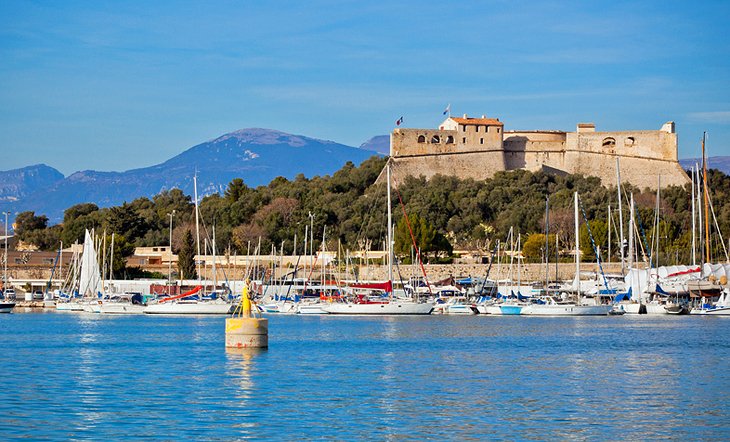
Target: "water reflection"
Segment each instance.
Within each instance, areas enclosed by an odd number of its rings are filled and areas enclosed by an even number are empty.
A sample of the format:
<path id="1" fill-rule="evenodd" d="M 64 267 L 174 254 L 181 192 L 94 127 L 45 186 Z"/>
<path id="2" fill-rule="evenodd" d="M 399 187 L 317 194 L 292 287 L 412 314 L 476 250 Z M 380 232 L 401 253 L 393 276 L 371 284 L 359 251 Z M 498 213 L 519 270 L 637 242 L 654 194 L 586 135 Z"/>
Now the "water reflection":
<path id="1" fill-rule="evenodd" d="M 76 382 L 74 396 L 78 398 L 79 404 L 71 404 L 78 418 L 73 421 L 77 431 L 83 432 L 92 431 L 103 418 L 102 404 L 105 385 L 99 381 L 104 373 L 100 373 L 100 362 L 101 355 L 98 342 L 100 340 L 99 327 L 101 323 L 99 315 L 89 313 L 78 315 L 79 330 L 78 369 L 76 373 L 68 373 Z"/>
<path id="2" fill-rule="evenodd" d="M 253 419 L 251 411 L 255 408 L 252 398 L 256 389 L 256 385 L 255 378 L 257 374 L 256 365 L 256 359 L 266 353 L 267 349 L 247 348 L 225 348 L 227 361 L 226 368 L 226 373 L 236 384 L 237 388 L 233 388 L 233 394 L 236 400 L 233 408 L 239 410 L 240 419 L 232 424 L 234 428 L 242 429 L 246 433 L 255 429 L 259 426 L 257 421 Z"/>

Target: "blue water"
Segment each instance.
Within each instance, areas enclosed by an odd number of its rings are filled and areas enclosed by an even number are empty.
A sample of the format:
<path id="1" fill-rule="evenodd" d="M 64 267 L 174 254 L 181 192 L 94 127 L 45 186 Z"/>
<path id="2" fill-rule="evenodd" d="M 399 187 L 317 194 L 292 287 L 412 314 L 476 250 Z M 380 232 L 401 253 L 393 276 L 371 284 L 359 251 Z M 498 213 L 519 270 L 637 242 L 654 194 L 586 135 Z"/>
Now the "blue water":
<path id="1" fill-rule="evenodd" d="M 0 394 L 0 438 L 115 440 L 148 438 L 168 440 L 303 439 L 488 439 L 492 440 L 559 439 L 730 439 L 730 318 L 704 317 L 646 317 L 535 318 L 515 317 L 420 317 L 398 318 L 270 316 L 270 349 L 256 352 L 225 351 L 223 317 L 107 316 L 59 312 L 17 313 L 0 316 L 3 345 L 0 363 L 4 381 Z"/>

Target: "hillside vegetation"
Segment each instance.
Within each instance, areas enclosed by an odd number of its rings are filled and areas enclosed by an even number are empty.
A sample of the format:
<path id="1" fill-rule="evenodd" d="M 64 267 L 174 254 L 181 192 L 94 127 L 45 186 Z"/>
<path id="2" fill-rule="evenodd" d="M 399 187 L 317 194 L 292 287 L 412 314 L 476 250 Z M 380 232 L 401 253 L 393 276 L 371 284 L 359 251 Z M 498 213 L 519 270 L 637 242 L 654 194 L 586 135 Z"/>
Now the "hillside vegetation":
<path id="1" fill-rule="evenodd" d="M 556 234 L 560 249 L 571 250 L 573 241 L 573 191 L 579 192 L 585 217 L 590 223 L 590 230 L 605 259 L 608 231 L 607 206 L 617 207 L 615 188 L 603 188 L 597 178 L 573 175 L 559 176 L 523 171 L 501 172 L 484 181 L 437 176 L 428 181 L 423 178 L 399 176 L 397 164 L 392 172 L 398 189 L 393 191 L 393 215 L 396 226 L 396 252 L 408 261 L 412 253 L 410 231 L 427 260 L 448 259 L 453 250 L 479 249 L 488 254 L 498 240 L 504 242 L 510 227 L 521 233 L 527 259 L 540 262 L 544 245 L 545 198 L 549 196 L 551 257 Z M 314 250 L 321 249 L 324 228 L 327 250 L 383 249 L 386 235 L 386 207 L 385 184 L 376 181 L 385 164 L 386 159 L 374 157 L 356 167 L 350 162 L 331 176 L 307 178 L 300 174 L 293 181 L 278 177 L 265 186 L 250 188 L 240 179 L 231 180 L 224 194 L 207 196 L 200 203 L 201 235 L 210 245 L 214 225 L 218 253 L 241 254 L 254 251 L 260 237 L 262 253 L 270 253 L 273 248 L 286 254 L 293 253 L 295 235 L 301 253 L 306 226 L 314 225 Z M 175 210 L 173 237 L 174 251 L 180 250 L 187 231 L 195 232 L 194 206 L 191 197 L 176 188 L 151 198 L 139 198 L 119 206 L 101 209 L 93 204 L 78 204 L 65 210 L 62 224 L 48 226 L 47 217 L 24 211 L 16 217 L 16 237 L 47 250 L 57 249 L 60 240 L 65 246 L 83 239 L 84 228 L 115 235 L 116 253 L 131 254 L 134 246 L 167 245 L 170 215 Z M 662 189 L 659 216 L 659 258 L 661 264 L 689 263 L 691 249 L 691 191 L 689 186 Z M 654 229 L 655 192 L 637 189 L 627 185 L 624 189 L 626 197 L 633 192 L 637 206 L 637 226 L 642 244 L 649 249 Z M 709 174 L 713 204 L 720 230 L 727 233 L 730 226 L 730 177 L 712 169 Z M 595 260 L 586 224 L 581 214 L 583 260 Z M 714 259 L 724 259 L 723 248 L 713 227 L 712 251 Z M 613 260 L 618 255 L 617 238 L 618 215 L 614 212 L 612 240 Z M 628 197 L 624 202 L 624 228 L 628 233 Z M 409 217 L 410 229 L 404 218 L 400 199 Z"/>

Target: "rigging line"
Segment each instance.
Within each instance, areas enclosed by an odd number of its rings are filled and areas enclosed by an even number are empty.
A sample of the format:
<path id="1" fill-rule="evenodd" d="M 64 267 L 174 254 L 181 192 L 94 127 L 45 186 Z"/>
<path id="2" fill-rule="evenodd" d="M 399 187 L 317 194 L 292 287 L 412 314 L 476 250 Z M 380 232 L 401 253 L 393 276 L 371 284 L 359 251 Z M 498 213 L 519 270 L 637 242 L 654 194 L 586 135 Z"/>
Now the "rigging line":
<path id="1" fill-rule="evenodd" d="M 728 256 L 728 252 L 725 246 L 723 237 L 719 227 L 712 202 L 711 196 L 708 192 L 708 196 L 707 194 L 709 204 L 711 211 L 711 213 L 713 217 L 714 223 L 720 237 L 720 242 L 723 248 L 724 253 L 726 258 L 726 261 L 730 262 L 730 258 Z"/>
<path id="2" fill-rule="evenodd" d="M 396 185 L 394 190 L 395 190 L 399 200 L 407 226 L 408 227 L 413 246 L 416 248 L 418 261 L 426 282 L 430 295 L 433 295 L 430 283 L 423 264 L 421 258 L 421 254 L 420 250 L 417 246 L 411 225 L 406 212 L 404 203 L 403 203 L 401 195 Z M 393 177 L 393 181 L 396 182 L 395 177 Z"/>
<path id="3" fill-rule="evenodd" d="M 639 212 L 636 203 L 634 203 L 635 211 L 635 215 L 638 221 L 638 228 L 637 233 L 640 232 L 639 237 L 644 241 L 638 241 L 640 246 L 642 247 L 642 253 L 646 256 L 647 248 L 649 251 L 648 258 L 650 267 L 651 269 L 652 255 L 653 250 L 649 248 L 648 242 L 642 220 Z M 637 227 L 635 224 L 635 230 Z"/>
<path id="4" fill-rule="evenodd" d="M 597 248 L 590 226 L 589 222 L 587 219 L 580 197 L 578 197 L 578 201 L 581 212 L 584 220 L 586 224 L 587 228 L 594 252 L 596 256 L 599 267 L 606 290 L 608 291 L 609 289 L 605 275 L 603 270 L 601 258 L 598 252 Z"/>

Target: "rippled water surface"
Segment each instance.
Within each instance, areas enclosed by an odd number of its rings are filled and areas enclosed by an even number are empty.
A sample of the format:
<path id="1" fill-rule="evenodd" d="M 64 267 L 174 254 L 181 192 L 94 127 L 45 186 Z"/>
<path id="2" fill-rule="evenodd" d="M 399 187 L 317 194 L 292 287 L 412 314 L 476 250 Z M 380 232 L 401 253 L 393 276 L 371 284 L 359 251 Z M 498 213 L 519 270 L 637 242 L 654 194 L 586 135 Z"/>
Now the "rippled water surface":
<path id="1" fill-rule="evenodd" d="M 106 316 L 63 312 L 17 313 L 0 316 L 3 344 L 0 366 L 5 381 L 0 392 L 0 438 L 121 440 L 147 438 L 169 440 L 193 439 L 230 440 L 249 438 L 284 439 L 613 439 L 730 439 L 730 318 L 660 317 L 527 318 L 521 317 L 270 317 L 270 349 L 256 352 L 225 351 L 223 317 Z"/>

